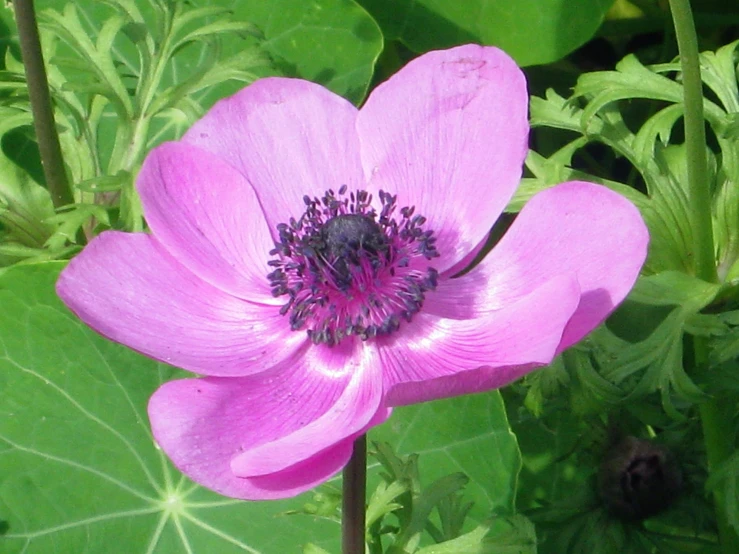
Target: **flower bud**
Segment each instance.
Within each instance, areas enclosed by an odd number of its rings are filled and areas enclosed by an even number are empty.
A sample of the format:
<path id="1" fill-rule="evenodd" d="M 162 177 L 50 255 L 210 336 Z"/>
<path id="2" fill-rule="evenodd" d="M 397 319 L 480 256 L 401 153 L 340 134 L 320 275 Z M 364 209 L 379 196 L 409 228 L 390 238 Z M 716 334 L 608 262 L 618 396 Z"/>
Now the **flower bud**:
<path id="1" fill-rule="evenodd" d="M 640 520 L 653 516 L 669 507 L 679 494 L 682 486 L 682 473 L 670 451 L 665 447 L 650 441 L 629 436 L 614 445 L 606 454 L 599 468 L 598 483 L 599 494 L 608 509 L 619 518 L 629 520 Z"/>

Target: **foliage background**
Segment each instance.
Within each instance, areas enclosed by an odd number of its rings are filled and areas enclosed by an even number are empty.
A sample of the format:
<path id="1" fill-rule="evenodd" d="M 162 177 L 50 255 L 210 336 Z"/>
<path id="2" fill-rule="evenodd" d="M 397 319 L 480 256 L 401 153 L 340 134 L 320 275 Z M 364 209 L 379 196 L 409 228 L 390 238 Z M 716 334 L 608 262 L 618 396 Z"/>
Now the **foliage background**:
<path id="1" fill-rule="evenodd" d="M 699 407 L 708 397 L 720 397 L 726 406 L 725 435 L 736 447 L 739 325 L 733 269 L 739 241 L 737 94 L 735 40 L 739 35 L 739 6 L 717 0 L 693 1 L 702 50 L 716 52 L 704 58 L 717 265 L 724 270 L 719 285 L 696 280 L 692 265 L 680 101 L 682 93 L 670 16 L 665 2 L 654 0 L 524 0 L 514 3 L 491 0 L 250 0 L 173 2 L 141 0 L 37 0 L 59 132 L 77 203 L 65 210 L 55 209 L 47 191 L 32 127 L 12 10 L 0 6 L 0 439 L 0 553 L 299 552 L 310 542 L 329 551 L 338 551 L 338 478 L 314 492 L 286 502 L 242 503 L 218 497 L 181 477 L 152 442 L 144 409 L 150 393 L 180 372 L 103 340 L 77 321 L 56 298 L 52 287 L 64 260 L 78 252 L 83 238 L 107 228 L 142 230 L 145 224 L 131 183 L 144 154 L 156 143 L 177 137 L 216 100 L 260 76 L 275 74 L 313 79 L 360 105 L 369 90 L 419 53 L 473 41 L 501 46 L 525 67 L 532 96 L 532 151 L 521 188 L 490 237 L 493 244 L 527 198 L 539 190 L 577 175 L 605 183 L 633 200 L 647 219 L 652 237 L 649 261 L 633 295 L 606 324 L 547 368 L 504 390 L 399 409 L 370 439 L 391 444 L 398 455 L 418 454 L 423 487 L 460 471 L 468 477 L 463 499 L 474 502 L 459 533 L 486 525 L 488 541 L 475 552 L 719 552 L 710 491 L 721 488 L 730 525 L 739 530 L 738 454 L 708 474 Z M 628 435 L 652 439 L 670 447 L 685 474 L 681 497 L 669 511 L 643 522 L 614 519 L 596 493 L 595 476 L 607 448 Z M 707 340 L 709 371 L 694 368 L 693 336 Z M 370 490 L 384 482 L 379 461 L 370 467 Z M 449 516 L 437 510 L 430 520 L 441 529 Z M 392 499 L 372 503 L 379 511 L 392 509 Z M 422 545 L 433 545 L 433 533 L 424 535 Z"/>

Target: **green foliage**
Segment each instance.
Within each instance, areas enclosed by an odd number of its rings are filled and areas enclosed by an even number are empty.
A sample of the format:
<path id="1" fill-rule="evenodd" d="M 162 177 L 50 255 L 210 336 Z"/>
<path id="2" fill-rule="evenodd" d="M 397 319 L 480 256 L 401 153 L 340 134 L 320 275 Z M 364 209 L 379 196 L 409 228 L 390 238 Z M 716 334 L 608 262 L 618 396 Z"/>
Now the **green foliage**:
<path id="1" fill-rule="evenodd" d="M 369 502 L 367 517 L 370 553 L 407 554 L 447 554 L 458 553 L 481 554 L 497 552 L 535 553 L 535 536 L 533 527 L 525 517 L 491 518 L 481 523 L 469 532 L 465 532 L 465 521 L 472 507 L 472 503 L 466 501 L 462 492 L 469 480 L 463 473 L 450 474 L 436 480 L 429 485 L 422 487 L 417 454 L 399 458 L 387 443 L 374 443 L 374 455 L 380 463 L 382 469 L 380 476 L 382 480 Z M 435 544 L 420 547 L 424 531 L 430 535 Z M 437 511 L 438 527 L 431 519 L 433 511 Z M 393 523 L 388 523 L 388 518 L 391 514 Z"/>
<path id="2" fill-rule="evenodd" d="M 701 56 L 704 83 L 709 92 L 703 102 L 709 134 L 708 154 L 713 226 L 716 240 L 715 260 L 721 282 L 715 285 L 694 278 L 691 208 L 688 201 L 686 151 L 682 141 L 682 86 L 677 62 L 646 67 L 631 55 L 609 71 L 582 74 L 570 99 L 548 90 L 546 98 L 531 98 L 532 126 L 559 132 L 546 154 L 531 152 L 526 163 L 530 173 L 507 209 L 515 213 L 534 193 L 564 180 L 581 179 L 600 182 L 630 199 L 640 210 L 650 230 L 651 242 L 643 277 L 607 323 L 544 370 L 528 376 L 511 401 L 519 409 L 511 419 L 524 453 L 521 502 L 536 525 L 540 552 L 720 552 L 712 507 L 706 501 L 706 491 L 723 487 L 723 509 L 733 527 L 737 524 L 735 456 L 714 471 L 708 482 L 698 413 L 700 405 L 713 395 L 726 402 L 730 419 L 722 422 L 725 437 L 736 439 L 736 397 L 739 348 L 735 267 L 737 256 L 737 156 L 739 145 L 736 133 L 737 91 L 736 42 Z M 643 523 L 623 522 L 611 514 L 595 492 L 594 469 L 615 432 L 659 438 L 671 445 L 686 474 L 685 490 L 672 511 Z M 708 363 L 696 372 L 696 355 Z M 613 169 L 625 159 L 628 172 Z M 612 178 L 618 172 L 625 178 L 623 183 Z"/>
<path id="3" fill-rule="evenodd" d="M 566 100 L 550 89 L 545 99 L 534 97 L 531 103 L 531 120 L 534 127 L 548 127 L 576 133 L 577 137 L 546 159 L 536 155 L 530 156 L 527 165 L 534 177 L 520 192 L 524 198 L 565 178 L 581 178 L 584 173 L 571 170 L 574 156 L 591 143 L 602 143 L 629 162 L 633 169 L 630 183 L 643 190 L 638 191 L 606 179 L 600 182 L 629 197 L 640 209 L 650 230 L 650 251 L 645 270 L 647 274 L 670 270 L 692 273 L 692 231 L 690 226 L 684 146 L 671 141 L 676 123 L 682 116 L 682 85 L 666 75 L 675 75 L 679 68 L 677 63 L 645 67 L 632 55 L 618 63 L 615 71 L 586 73 L 579 79 L 572 98 Z M 739 202 L 734 184 L 739 178 L 739 136 L 733 131 L 736 127 L 737 93 L 736 64 L 732 59 L 738 43 L 732 43 L 713 53 L 702 54 L 701 60 L 708 70 L 703 73 L 705 85 L 717 95 L 718 103 L 706 98 L 704 103 L 705 113 L 719 149 L 719 156 L 711 155 L 713 182 L 707 184 L 714 194 L 714 226 L 717 242 L 717 263 L 720 275 L 726 277 L 738 256 L 734 212 Z M 634 133 L 634 119 L 641 114 L 622 111 L 620 101 L 644 99 L 667 104 L 649 112 Z M 522 200 L 519 195 L 511 209 L 516 209 Z M 593 174 L 603 173 L 602 168 L 592 167 Z"/>
<path id="4" fill-rule="evenodd" d="M 53 290 L 61 262 L 11 267 L 0 275 L 0 415 L 0 516 L 7 526 L 0 545 L 0 553 L 101 552 L 113 554 L 191 552 L 290 552 L 308 540 L 331 548 L 337 525 L 314 517 L 300 519 L 280 513 L 299 507 L 305 498 L 273 503 L 249 503 L 221 497 L 190 482 L 175 469 L 153 442 L 146 413 L 147 398 L 163 381 L 183 374 L 106 340 L 87 328 L 60 303 Z M 273 532 L 278 524 L 282 532 Z"/>
<path id="5" fill-rule="evenodd" d="M 716 235 L 716 262 L 723 285 L 712 285 L 689 276 L 693 273 L 693 246 L 684 145 L 675 142 L 675 127 L 682 115 L 682 85 L 674 77 L 679 67 L 676 63 L 646 67 L 633 57 L 626 57 L 614 70 L 583 74 L 570 100 L 548 91 L 546 99 L 532 97 L 531 109 L 532 125 L 569 131 L 565 144 L 547 157 L 532 152 L 526 162 L 533 177 L 526 179 L 508 208 L 514 212 L 534 193 L 566 179 L 596 180 L 631 199 L 640 210 L 650 230 L 651 241 L 645 274 L 628 300 L 607 324 L 592 335 L 576 367 L 591 366 L 583 383 L 587 389 L 601 388 L 606 406 L 658 392 L 667 415 L 680 420 L 691 407 L 706 398 L 700 387 L 716 387 L 702 379 L 698 386 L 685 370 L 684 336 L 707 336 L 714 365 L 725 363 L 737 353 L 732 313 L 715 313 L 734 305 L 737 290 L 731 270 L 737 257 L 736 218 L 729 222 L 739 202 L 734 184 L 739 181 L 737 162 L 739 139 L 733 132 L 737 107 L 737 65 L 733 58 L 738 43 L 733 43 L 714 53 L 701 54 L 705 83 L 716 99 L 705 99 L 706 116 L 718 152 L 709 151 L 712 181 L 708 184 L 714 196 L 713 222 Z M 587 148 L 599 142 L 630 163 L 630 186 L 611 180 L 594 177 L 571 167 L 590 159 Z M 542 380 L 529 392 L 532 405 L 542 405 Z M 634 104 L 635 97 L 661 103 L 647 112 Z M 589 169 L 596 174 L 609 174 L 608 169 L 595 164 Z M 571 359 L 570 374 L 577 371 Z"/>
<path id="6" fill-rule="evenodd" d="M 0 267 L 30 257 L 54 256 L 58 251 L 47 252 L 44 248 L 54 229 L 46 220 L 55 213 L 47 191 L 32 179 L 28 173 L 13 163 L 0 148 Z M 30 114 L 25 111 L 10 107 L 0 106 L 0 142 L 11 130 L 29 126 L 33 123 Z"/>
<path id="7" fill-rule="evenodd" d="M 383 48 L 383 37 L 377 24 L 354 0 L 235 0 L 234 5 L 234 15 L 254 23 L 263 31 L 265 39 L 263 45 L 282 73 L 288 76 L 296 76 L 319 83 L 357 104 L 361 103 L 365 96 L 374 71 L 374 65 Z"/>
<path id="8" fill-rule="evenodd" d="M 734 455 L 713 471 L 710 477 L 706 482 L 706 488 L 709 492 L 721 487 L 725 492 L 724 498 L 726 503 L 724 508 L 731 526 L 739 533 L 739 452 L 735 452 Z"/>
<path id="9" fill-rule="evenodd" d="M 315 494 L 288 501 L 253 503 L 224 499 L 191 483 L 174 469 L 154 443 L 147 424 L 146 401 L 160 383 L 183 374 L 107 341 L 84 326 L 57 299 L 53 287 L 62 263 L 9 267 L 0 277 L 0 386 L 0 518 L 8 524 L 0 552 L 50 552 L 53 544 L 62 544 L 65 552 L 89 551 L 124 552 L 250 551 L 285 552 L 309 541 L 334 550 L 339 500 L 333 482 Z M 415 490 L 414 515 L 406 517 L 409 541 L 420 547 L 418 533 L 424 530 L 433 509 L 442 517 L 432 535 L 443 541 L 460 540 L 456 545 L 495 540 L 497 544 L 515 544 L 532 530 L 518 519 L 488 521 L 494 511 L 506 516 L 512 513 L 520 455 L 499 395 L 493 393 L 397 409 L 391 421 L 371 433 L 378 440 L 391 440 L 401 452 L 417 452 L 424 458 L 419 469 L 415 455 L 410 465 L 383 449 L 386 465 L 372 464 L 369 479 L 380 484 L 370 503 L 369 523 L 373 524 L 398 511 L 397 497 Z M 461 501 L 452 497 L 469 480 L 476 488 Z M 435 484 L 420 489 L 420 471 Z M 465 474 L 448 475 L 450 461 Z M 275 535 L 273 526 L 280 525 L 281 532 Z"/>
<path id="10" fill-rule="evenodd" d="M 105 341 L 81 325 L 57 300 L 52 288 L 60 263 L 34 263 L 73 255 L 82 236 L 90 238 L 103 229 L 143 230 L 144 222 L 132 181 L 145 155 L 155 144 L 178 137 L 218 99 L 261 76 L 276 74 L 313 79 L 360 106 L 371 87 L 417 53 L 472 41 L 504 47 L 522 65 L 554 62 L 592 37 L 613 2 L 438 0 L 123 0 L 36 0 L 64 159 L 75 188 L 76 204 L 55 212 L 45 188 L 31 125 L 28 97 L 8 9 L 0 8 L 0 268 L 21 262 L 0 275 L 0 552 L 126 552 L 337 552 L 341 501 L 338 478 L 295 500 L 254 504 L 220 498 L 183 478 L 154 445 L 146 420 L 146 400 L 159 384 L 182 373 Z M 397 409 L 390 422 L 372 431 L 378 462 L 371 465 L 367 525 L 372 554 L 534 553 L 718 553 L 716 518 L 707 496 L 718 490 L 729 525 L 739 531 L 736 453 L 709 473 L 699 416 L 700 403 L 715 397 L 727 407 L 723 433 L 736 444 L 739 383 L 739 67 L 736 41 L 701 55 L 708 139 L 709 183 L 719 285 L 695 279 L 691 207 L 688 200 L 680 65 L 676 62 L 646 65 L 630 54 L 612 70 L 581 73 L 572 94 L 550 90 L 530 103 L 535 146 L 525 162 L 529 172 L 507 209 L 515 214 L 536 192 L 574 178 L 602 183 L 631 200 L 641 211 L 652 235 L 647 266 L 630 298 L 590 338 L 504 392 L 478 395 Z M 612 516 L 597 493 L 595 475 L 609 444 L 624 434 L 657 440 L 673 449 L 685 475 L 685 488 L 672 510 L 642 522 L 626 522 Z M 647 14 L 641 19 L 613 19 L 600 31 L 612 48 L 621 49 L 639 24 L 655 31 L 664 27 L 665 8 L 652 0 L 618 0 L 609 16 Z M 736 20 L 737 11 L 714 0 L 694 3 L 704 26 L 718 28 L 710 14 L 720 10 L 722 20 Z M 552 83 L 586 66 L 573 57 L 544 69 Z M 540 68 L 527 72 L 533 89 L 541 77 Z"/>
<path id="11" fill-rule="evenodd" d="M 129 230 L 143 230 L 141 207 L 133 186 L 134 176 L 144 156 L 152 146 L 164 140 L 175 138 L 204 113 L 203 93 L 228 81 L 251 82 L 257 77 L 255 70 L 266 65 L 266 58 L 254 43 L 244 42 L 245 37 L 259 35 L 252 23 L 228 20 L 229 10 L 213 7 L 185 10 L 185 3 L 156 0 L 146 4 L 132 0 L 108 0 L 103 2 L 79 1 L 62 6 L 54 3 L 39 16 L 50 88 L 57 107 L 55 114 L 70 180 L 76 185 L 76 205 L 52 219 L 34 212 L 29 225 L 39 228 L 46 226 L 45 234 L 35 237 L 36 244 L 21 244 L 25 249 L 18 251 L 17 236 L 6 236 L 1 246 L 15 255 L 9 262 L 20 257 L 32 260 L 63 256 L 81 233 L 92 235 L 97 227 L 113 227 Z M 30 106 L 21 64 L 8 53 L 5 71 L 0 71 L 0 90 L 7 91 L 10 104 L 27 119 L 20 116 L 7 120 L 18 127 L 28 124 Z M 223 38 L 241 41 L 243 47 L 228 57 L 221 56 Z M 30 206 L 7 206 L 6 217 L 22 218 Z M 0 196 L 8 196 L 9 185 L 2 185 Z M 4 123 L 0 137 L 12 129 Z M 95 205 L 107 208 L 103 214 Z M 46 245 L 44 253 L 36 251 Z"/>
<path id="12" fill-rule="evenodd" d="M 450 467 L 462 472 L 471 481 L 466 496 L 474 505 L 470 512 L 470 519 L 481 523 L 492 513 L 507 515 L 515 513 L 515 503 L 517 476 L 521 466 L 520 453 L 516 437 L 511 431 L 503 401 L 498 392 L 487 393 L 398 408 L 389 422 L 370 432 L 370 440 L 389 443 L 401 455 L 418 454 L 420 458 L 420 469 L 425 479 L 433 481 L 448 475 Z"/>
<path id="13" fill-rule="evenodd" d="M 424 52 L 472 42 L 499 46 L 511 54 L 523 66 L 556 61 L 591 38 L 601 23 L 614 0 L 599 0 L 579 3 L 556 0 L 520 0 L 514 4 L 487 0 L 459 0 L 452 2 L 440 0 L 358 0 L 377 19 L 387 40 L 397 40 L 415 52 Z M 532 41 L 532 32 L 537 38 Z"/>

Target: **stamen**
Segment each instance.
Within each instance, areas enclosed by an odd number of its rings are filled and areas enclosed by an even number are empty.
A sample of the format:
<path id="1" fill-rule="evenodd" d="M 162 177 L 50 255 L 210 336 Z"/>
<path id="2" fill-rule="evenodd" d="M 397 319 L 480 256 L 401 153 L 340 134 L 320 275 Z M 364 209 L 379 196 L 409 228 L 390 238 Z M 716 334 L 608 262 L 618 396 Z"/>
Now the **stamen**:
<path id="1" fill-rule="evenodd" d="M 364 340 L 393 333 L 400 327 L 401 321 L 409 321 L 422 308 L 426 292 L 436 288 L 438 272 L 426 262 L 438 256 L 433 231 L 421 229 L 427 219 L 414 213 L 413 206 L 400 209 L 399 216 L 395 217 L 397 197 L 383 191 L 379 192 L 380 208 L 379 215 L 372 206 L 372 195 L 360 189 L 347 195 L 347 186 L 342 184 L 337 193 L 329 189 L 321 199 L 304 196 L 305 212 L 298 220 L 291 218 L 288 224 L 277 224 L 278 240 L 270 254 L 277 257 L 268 263 L 274 269 L 268 276 L 273 296 L 288 296 L 279 313 L 288 316 L 292 330 L 305 330 L 314 343 L 332 346 L 349 336 L 357 336 Z"/>

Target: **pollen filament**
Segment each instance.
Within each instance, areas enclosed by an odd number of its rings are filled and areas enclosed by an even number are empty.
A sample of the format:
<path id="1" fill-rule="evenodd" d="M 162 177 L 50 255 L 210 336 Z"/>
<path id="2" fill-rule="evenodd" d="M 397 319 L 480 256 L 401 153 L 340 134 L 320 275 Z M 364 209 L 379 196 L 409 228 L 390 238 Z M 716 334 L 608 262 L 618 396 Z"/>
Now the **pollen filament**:
<path id="1" fill-rule="evenodd" d="M 347 185 L 342 185 L 337 193 L 329 189 L 321 198 L 304 196 L 305 211 L 299 219 L 291 218 L 289 222 L 277 225 L 278 240 L 270 254 L 276 257 L 268 263 L 274 268 L 268 277 L 274 297 L 287 296 L 287 301 L 279 310 L 288 317 L 292 330 L 306 330 L 313 343 L 333 346 L 351 335 L 365 340 L 392 333 L 422 309 L 426 292 L 436 288 L 438 273 L 428 262 L 439 255 L 432 230 L 424 230 L 425 218 L 414 213 L 414 207 L 397 208 L 397 197 L 383 191 L 379 191 L 380 213 L 372 206 L 372 195 L 363 190 L 347 193 Z"/>

